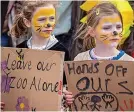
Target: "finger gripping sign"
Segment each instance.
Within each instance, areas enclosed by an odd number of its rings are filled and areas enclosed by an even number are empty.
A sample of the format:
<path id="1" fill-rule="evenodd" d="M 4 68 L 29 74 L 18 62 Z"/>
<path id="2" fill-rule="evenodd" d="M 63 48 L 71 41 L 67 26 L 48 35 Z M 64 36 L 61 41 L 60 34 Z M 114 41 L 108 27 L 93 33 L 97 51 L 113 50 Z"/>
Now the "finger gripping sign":
<path id="1" fill-rule="evenodd" d="M 72 110 L 75 111 L 117 111 L 134 110 L 134 80 L 133 82 L 134 76 L 134 70 L 133 72 L 134 66 L 134 62 L 128 61 L 110 61 L 112 60 L 104 61 L 99 61 L 93 60 L 95 61 L 75 61 L 65 62 L 64 66 L 65 72 L 67 78 L 68 90 L 72 92 L 74 96 L 74 100 L 72 105 L 71 106 Z"/>
<path id="2" fill-rule="evenodd" d="M 47 51 L 37 50 L 27 49 L 7 48 L 1 48 L 1 53 L 2 51 L 1 58 L 1 89 L 2 97 L 1 95 L 2 101 L 6 104 L 5 109 L 5 111 L 59 111 L 61 107 L 61 97 L 62 81 L 64 54 L 63 52 L 55 51 Z"/>

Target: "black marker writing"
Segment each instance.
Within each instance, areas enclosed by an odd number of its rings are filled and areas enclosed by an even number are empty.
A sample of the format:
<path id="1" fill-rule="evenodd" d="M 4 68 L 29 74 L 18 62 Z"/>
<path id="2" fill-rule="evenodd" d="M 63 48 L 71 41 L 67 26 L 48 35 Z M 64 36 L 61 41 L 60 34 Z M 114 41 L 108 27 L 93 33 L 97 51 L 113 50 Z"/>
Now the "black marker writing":
<path id="1" fill-rule="evenodd" d="M 126 81 L 124 81 L 117 84 L 119 85 L 125 89 L 126 90 L 128 91 L 124 92 L 119 92 L 119 94 L 126 94 L 133 95 L 133 92 L 125 86 L 122 84 L 127 84 L 129 82 Z"/>
<path id="2" fill-rule="evenodd" d="M 52 64 L 46 63 L 46 64 L 43 62 L 38 62 L 37 66 L 37 70 L 48 71 L 49 71 L 53 68 L 51 67 L 55 65 L 56 67 L 56 63 L 50 63 Z"/>
<path id="3" fill-rule="evenodd" d="M 12 84 L 16 77 L 11 77 L 10 88 L 14 88 L 16 87 L 12 86 Z"/>
<path id="4" fill-rule="evenodd" d="M 99 72 L 98 65 L 99 67 L 99 63 L 95 63 L 94 65 L 94 63 L 88 64 L 83 64 L 79 66 L 76 66 L 75 63 L 71 63 L 73 64 L 67 64 L 68 69 L 69 73 L 70 76 L 70 74 L 74 74 L 78 73 L 76 74 L 90 73 L 98 73 Z"/>
<path id="5" fill-rule="evenodd" d="M 37 91 L 36 82 L 35 83 L 35 78 L 34 76 L 32 83 L 30 87 L 31 90 L 32 86 L 34 86 L 36 91 Z"/>
<path id="6" fill-rule="evenodd" d="M 100 90 L 102 90 L 101 85 L 101 79 L 99 77 L 98 80 L 99 80 L 98 89 L 95 89 L 94 86 L 94 82 L 93 78 L 91 78 L 92 84 L 92 89 L 96 92 Z M 95 80 L 95 82 L 96 82 L 96 81 Z"/>

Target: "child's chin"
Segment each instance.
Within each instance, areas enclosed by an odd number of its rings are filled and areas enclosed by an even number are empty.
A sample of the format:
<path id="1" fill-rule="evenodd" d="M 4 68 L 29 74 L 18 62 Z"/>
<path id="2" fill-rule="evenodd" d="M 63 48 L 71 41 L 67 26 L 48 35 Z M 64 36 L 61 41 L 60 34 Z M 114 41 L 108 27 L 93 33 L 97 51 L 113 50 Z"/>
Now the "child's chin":
<path id="1" fill-rule="evenodd" d="M 109 45 L 112 47 L 117 47 L 118 45 L 118 43 L 116 42 L 114 42 Z"/>

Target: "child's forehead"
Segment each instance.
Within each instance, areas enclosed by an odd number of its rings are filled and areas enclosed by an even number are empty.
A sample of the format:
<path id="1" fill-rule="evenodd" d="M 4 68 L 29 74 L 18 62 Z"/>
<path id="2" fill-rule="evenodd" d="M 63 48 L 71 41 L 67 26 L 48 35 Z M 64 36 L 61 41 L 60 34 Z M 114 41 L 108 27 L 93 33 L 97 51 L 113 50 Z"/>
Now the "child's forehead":
<path id="1" fill-rule="evenodd" d="M 55 14 L 55 8 L 52 6 L 43 6 L 45 7 L 40 7 L 36 8 L 36 9 L 33 15 L 44 15 Z"/>
<path id="2" fill-rule="evenodd" d="M 113 14 L 108 16 L 104 16 L 100 19 L 99 23 L 101 24 L 108 23 L 114 23 L 121 22 L 120 16 L 117 14 Z"/>

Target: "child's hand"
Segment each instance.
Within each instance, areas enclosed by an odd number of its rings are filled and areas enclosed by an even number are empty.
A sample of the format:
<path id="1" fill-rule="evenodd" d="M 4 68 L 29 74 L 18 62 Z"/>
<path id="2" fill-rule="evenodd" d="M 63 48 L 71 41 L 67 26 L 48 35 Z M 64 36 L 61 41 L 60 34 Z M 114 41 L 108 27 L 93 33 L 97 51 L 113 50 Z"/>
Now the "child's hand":
<path id="1" fill-rule="evenodd" d="M 5 103 L 3 102 L 1 102 L 1 110 L 4 110 L 5 106 Z"/>
<path id="2" fill-rule="evenodd" d="M 64 92 L 65 96 L 64 96 L 67 104 L 69 105 L 73 103 L 74 99 L 72 94 L 73 93 L 66 90 L 62 91 Z"/>

